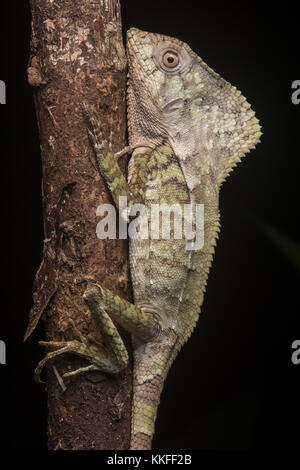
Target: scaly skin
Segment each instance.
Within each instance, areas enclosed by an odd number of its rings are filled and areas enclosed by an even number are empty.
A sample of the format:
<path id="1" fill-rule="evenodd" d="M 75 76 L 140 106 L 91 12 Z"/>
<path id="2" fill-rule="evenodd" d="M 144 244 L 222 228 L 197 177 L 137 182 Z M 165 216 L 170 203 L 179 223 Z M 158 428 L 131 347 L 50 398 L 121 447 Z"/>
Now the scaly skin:
<path id="1" fill-rule="evenodd" d="M 221 184 L 240 159 L 259 142 L 261 131 L 254 113 L 240 92 L 216 74 L 184 42 L 164 36 L 130 29 L 127 36 L 127 50 L 129 67 L 128 112 L 129 144 L 133 152 L 130 162 L 127 183 L 119 168 L 110 143 L 103 140 L 100 119 L 96 111 L 87 107 L 91 127 L 90 134 L 97 158 L 100 172 L 105 179 L 118 209 L 120 196 L 127 196 L 128 206 L 139 203 L 144 204 L 149 213 L 154 204 L 176 205 L 183 211 L 185 204 L 189 204 L 195 209 L 197 204 L 204 204 L 204 245 L 195 249 L 187 249 L 188 238 L 177 239 L 175 235 L 178 222 L 174 215 L 171 221 L 171 238 L 166 240 L 160 226 L 157 237 L 146 237 L 147 230 L 159 226 L 159 220 L 140 218 L 142 231 L 146 238 L 130 239 L 130 266 L 134 298 L 134 306 L 98 284 L 90 285 L 84 295 L 86 301 L 105 338 L 109 341 L 109 351 L 83 337 L 77 330 L 78 340 L 60 343 L 42 343 L 59 349 L 49 352 L 36 369 L 37 380 L 44 364 L 58 355 L 70 351 L 85 357 L 92 363 L 87 367 L 66 375 L 71 375 L 88 370 L 100 370 L 110 373 L 117 373 L 127 365 L 128 357 L 126 349 L 111 318 L 131 332 L 133 337 L 134 371 L 131 449 L 150 449 L 161 391 L 168 371 L 179 351 L 192 333 L 198 319 L 219 228 L 218 198 Z M 184 221 L 189 217 L 184 212 Z"/>

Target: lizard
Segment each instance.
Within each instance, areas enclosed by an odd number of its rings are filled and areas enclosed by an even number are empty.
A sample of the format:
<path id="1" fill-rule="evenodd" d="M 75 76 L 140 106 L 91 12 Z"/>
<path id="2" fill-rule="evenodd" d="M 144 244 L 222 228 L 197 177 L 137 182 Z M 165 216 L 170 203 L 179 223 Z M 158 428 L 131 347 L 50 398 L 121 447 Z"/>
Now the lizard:
<path id="1" fill-rule="evenodd" d="M 127 33 L 127 53 L 129 72 L 127 95 L 129 146 L 123 151 L 131 153 L 128 169 L 128 179 L 123 175 L 118 164 L 118 155 L 112 151 L 113 132 L 110 139 L 104 140 L 100 114 L 94 107 L 85 106 L 89 122 L 89 132 L 101 174 L 106 182 L 119 211 L 123 211 L 121 196 L 128 201 L 129 212 L 134 207 L 150 209 L 154 204 L 183 208 L 189 205 L 194 209 L 199 205 L 204 208 L 203 245 L 187 249 L 187 237 L 175 238 L 177 219 L 173 216 L 170 238 L 165 238 L 160 227 L 157 236 L 133 237 L 129 239 L 129 259 L 134 302 L 130 303 L 98 283 L 89 283 L 83 295 L 93 317 L 101 330 L 106 347 L 82 336 L 73 323 L 78 339 L 61 342 L 39 342 L 45 346 L 55 348 L 40 361 L 35 371 L 35 378 L 39 380 L 41 370 L 47 362 L 61 354 L 74 353 L 86 358 L 91 364 L 75 371 L 65 373 L 62 377 L 70 377 L 86 371 L 97 370 L 116 375 L 128 365 L 128 353 L 114 323 L 121 325 L 132 334 L 134 366 L 133 373 L 133 400 L 130 450 L 151 449 L 154 428 L 161 392 L 168 372 L 178 353 L 193 331 L 198 320 L 220 226 L 219 195 L 221 185 L 243 156 L 256 146 L 262 134 L 260 125 L 250 105 L 240 91 L 218 75 L 185 43 L 175 38 L 131 28 Z M 144 214 L 140 228 L 145 235 L 149 227 L 149 220 Z"/>

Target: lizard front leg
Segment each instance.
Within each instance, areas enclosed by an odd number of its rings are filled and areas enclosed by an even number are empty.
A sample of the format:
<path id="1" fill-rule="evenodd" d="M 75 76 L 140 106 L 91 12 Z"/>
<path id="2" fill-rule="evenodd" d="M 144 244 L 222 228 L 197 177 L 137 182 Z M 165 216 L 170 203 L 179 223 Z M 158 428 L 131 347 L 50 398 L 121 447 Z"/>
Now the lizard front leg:
<path id="1" fill-rule="evenodd" d="M 138 158 L 135 159 L 135 170 L 128 184 L 118 164 L 118 157 L 133 150 L 131 147 L 126 147 L 121 152 L 114 153 L 112 144 L 113 138 L 113 132 L 111 128 L 109 140 L 104 140 L 103 133 L 102 123 L 98 112 L 91 106 L 85 105 L 85 110 L 88 116 L 90 126 L 89 135 L 96 157 L 100 173 L 104 179 L 109 189 L 117 208 L 120 209 L 120 197 L 127 197 L 128 205 L 144 202 L 144 190 L 147 177 L 147 163 L 149 159 L 149 153 L 153 150 L 140 144 L 138 152 Z"/>

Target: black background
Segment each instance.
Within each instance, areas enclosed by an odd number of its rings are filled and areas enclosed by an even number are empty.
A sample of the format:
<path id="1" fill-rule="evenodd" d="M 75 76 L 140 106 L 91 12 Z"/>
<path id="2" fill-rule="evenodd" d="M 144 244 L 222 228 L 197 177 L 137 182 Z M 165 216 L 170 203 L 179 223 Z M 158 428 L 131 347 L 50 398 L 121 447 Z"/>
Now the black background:
<path id="1" fill-rule="evenodd" d="M 170 370 L 159 409 L 154 444 L 155 449 L 296 449 L 300 443 L 299 410 L 300 363 L 297 367 L 291 363 L 292 341 L 300 339 L 299 302 L 299 273 L 293 265 L 268 238 L 257 223 L 257 217 L 300 243 L 298 230 L 299 170 L 298 138 L 300 105 L 296 106 L 291 101 L 291 82 L 300 78 L 298 45 L 299 9 L 287 3 L 267 9 L 262 3 L 246 2 L 235 4 L 193 1 L 122 1 L 123 31 L 132 26 L 180 38 L 189 44 L 216 72 L 243 92 L 257 114 L 263 129 L 262 141 L 233 172 L 222 189 L 220 199 L 222 227 L 198 327 Z M 6 239 L 2 242 L 1 270 L 5 277 L 1 280 L 0 337 L 7 344 L 7 365 L 0 365 L 0 416 L 2 449 L 46 449 L 46 390 L 33 382 L 33 368 L 44 353 L 36 344 L 43 334 L 41 325 L 26 344 L 22 341 L 32 300 L 31 286 L 41 258 L 43 234 L 41 196 L 41 167 L 39 142 L 31 89 L 27 83 L 26 70 L 29 53 L 30 29 L 30 11 L 27 2 L 14 2 L 6 12 L 1 3 L 1 51 L 0 78 L 7 84 L 7 104 L 0 107 L 1 123 L 1 186 L 3 193 L 1 200 L 1 231 Z"/>

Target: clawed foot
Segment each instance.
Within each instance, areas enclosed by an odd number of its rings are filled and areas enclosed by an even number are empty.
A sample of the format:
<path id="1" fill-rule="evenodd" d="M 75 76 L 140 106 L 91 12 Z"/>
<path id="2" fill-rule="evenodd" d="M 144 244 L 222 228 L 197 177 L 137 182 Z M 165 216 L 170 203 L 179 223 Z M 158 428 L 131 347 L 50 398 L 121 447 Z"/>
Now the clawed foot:
<path id="1" fill-rule="evenodd" d="M 42 346 L 60 348 L 47 354 L 38 364 L 34 373 L 35 382 L 44 383 L 40 378 L 40 375 L 45 365 L 51 360 L 61 355 L 68 353 L 72 353 L 80 356 L 92 362 L 89 366 L 76 369 L 76 370 L 63 374 L 62 377 L 65 378 L 78 375 L 85 372 L 99 370 L 99 367 L 93 363 L 98 354 L 99 352 L 99 347 L 91 343 L 91 339 L 86 337 L 78 330 L 73 321 L 74 320 L 69 319 L 71 326 L 79 340 L 65 341 L 41 341 L 38 343 Z"/>
<path id="2" fill-rule="evenodd" d="M 91 129 L 88 129 L 88 133 L 93 146 L 96 151 L 104 155 L 111 154 L 113 153 L 112 147 L 113 139 L 113 121 L 111 120 L 108 121 L 109 125 L 109 139 L 105 138 L 103 129 L 103 125 L 97 112 L 94 107 L 84 103 L 83 106 L 89 120 Z"/>

